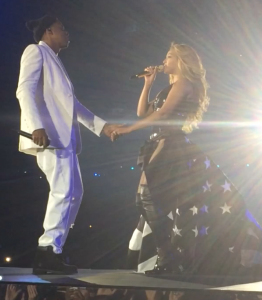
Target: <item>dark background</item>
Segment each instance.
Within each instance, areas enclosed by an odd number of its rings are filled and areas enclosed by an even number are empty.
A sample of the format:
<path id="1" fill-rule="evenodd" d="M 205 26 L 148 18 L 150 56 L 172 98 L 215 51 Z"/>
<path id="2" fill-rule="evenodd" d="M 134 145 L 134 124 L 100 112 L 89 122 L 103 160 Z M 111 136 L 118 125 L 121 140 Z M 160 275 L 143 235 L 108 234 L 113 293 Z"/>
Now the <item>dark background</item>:
<path id="1" fill-rule="evenodd" d="M 4 257 L 12 257 L 11 265 L 29 267 L 37 244 L 37 240 L 42 231 L 42 225 L 48 194 L 48 185 L 43 175 L 36 165 L 35 158 L 18 152 L 18 137 L 10 129 L 19 127 L 19 106 L 15 96 L 19 71 L 19 63 L 22 52 L 27 45 L 34 42 L 31 33 L 26 30 L 25 22 L 48 13 L 58 15 L 70 33 L 71 39 L 70 47 L 60 55 L 74 84 L 78 99 L 96 114 L 110 122 L 129 122 L 136 119 L 136 105 L 144 80 L 132 81 L 128 77 L 147 66 L 161 64 L 172 41 L 190 44 L 198 51 L 206 68 L 210 89 L 211 104 L 202 124 L 190 137 L 206 151 L 224 171 L 243 194 L 250 209 L 260 222 L 262 217 L 261 204 L 261 136 L 261 64 L 262 50 L 261 39 L 262 23 L 261 19 L 262 3 L 258 0 L 98 0 L 67 1 L 63 0 L 1 0 L 0 19 L 1 36 L 0 59 L 0 129 L 1 144 L 0 149 L 0 266 L 6 265 Z M 72 261 L 80 267 L 108 268 L 123 267 L 130 237 L 138 219 L 134 204 L 135 195 L 140 172 L 136 165 L 136 157 L 140 146 L 149 133 L 150 129 L 141 130 L 124 137 L 113 144 L 105 137 L 98 138 L 82 126 L 83 151 L 80 160 L 85 191 L 82 205 L 74 229 L 70 233 L 65 249 Z M 152 90 L 152 97 L 168 84 L 168 78 L 160 73 Z"/>

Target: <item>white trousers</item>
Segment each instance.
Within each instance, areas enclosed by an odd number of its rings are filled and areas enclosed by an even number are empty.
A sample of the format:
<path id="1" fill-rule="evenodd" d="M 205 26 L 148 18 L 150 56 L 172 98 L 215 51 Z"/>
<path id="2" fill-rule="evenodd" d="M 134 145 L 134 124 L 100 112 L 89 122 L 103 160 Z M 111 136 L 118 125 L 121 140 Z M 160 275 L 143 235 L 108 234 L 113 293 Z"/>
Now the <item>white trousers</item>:
<path id="1" fill-rule="evenodd" d="M 39 246 L 52 246 L 55 253 L 61 253 L 65 242 L 68 235 L 69 229 L 73 227 L 82 199 L 83 192 L 83 188 L 78 158 L 71 145 L 68 149 L 56 150 L 46 150 L 37 153 L 37 162 L 40 169 L 44 172 L 49 183 L 50 189 L 49 197 L 44 222 L 44 234 L 39 239 Z"/>

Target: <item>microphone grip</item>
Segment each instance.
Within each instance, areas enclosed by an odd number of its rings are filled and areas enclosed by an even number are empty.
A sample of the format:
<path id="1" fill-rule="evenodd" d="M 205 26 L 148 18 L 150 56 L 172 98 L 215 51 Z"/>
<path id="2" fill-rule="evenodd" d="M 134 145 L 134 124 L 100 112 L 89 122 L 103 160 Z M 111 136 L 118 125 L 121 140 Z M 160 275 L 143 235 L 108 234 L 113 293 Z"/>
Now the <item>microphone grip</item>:
<path id="1" fill-rule="evenodd" d="M 15 130 L 18 134 L 29 139 L 33 140 L 33 138 L 32 134 L 29 133 L 21 130 Z M 48 145 L 47 146 L 51 145 L 50 144 L 50 140 L 48 140 Z M 59 149 L 58 147 L 57 149 Z"/>
<path id="2" fill-rule="evenodd" d="M 135 75 L 133 75 L 129 78 L 131 79 L 135 79 L 143 77 L 149 74 L 149 72 L 145 71 L 143 72 L 141 72 Z"/>
<path id="3" fill-rule="evenodd" d="M 134 79 L 141 78 L 145 76 L 150 74 L 150 73 L 146 71 L 143 71 L 139 73 L 131 76 L 130 79 Z M 164 65 L 162 65 L 154 67 L 157 69 L 157 72 L 162 72 L 164 67 L 162 66 Z"/>

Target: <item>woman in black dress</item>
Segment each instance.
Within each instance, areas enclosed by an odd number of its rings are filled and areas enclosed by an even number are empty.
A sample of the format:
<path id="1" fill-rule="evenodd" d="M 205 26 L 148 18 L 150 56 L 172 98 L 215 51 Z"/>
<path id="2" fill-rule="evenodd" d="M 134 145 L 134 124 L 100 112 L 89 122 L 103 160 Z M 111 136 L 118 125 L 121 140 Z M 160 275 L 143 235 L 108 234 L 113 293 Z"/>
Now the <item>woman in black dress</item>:
<path id="1" fill-rule="evenodd" d="M 143 119 L 129 126 L 123 126 L 112 133 L 112 139 L 149 126 L 153 126 L 153 132 L 149 139 L 141 148 L 138 163 L 142 169 L 142 174 L 137 194 L 136 204 L 141 214 L 139 224 L 132 237 L 129 246 L 129 266 L 134 267 L 150 275 L 189 271 L 204 274 L 230 274 L 262 263 L 262 256 L 258 249 L 261 242 L 261 229 L 259 225 L 247 210 L 243 199 L 232 184 L 210 158 L 206 155 L 194 144 L 190 141 L 186 134 L 196 128 L 209 104 L 209 98 L 207 94 L 208 84 L 206 80 L 206 72 L 196 51 L 187 45 L 177 44 L 172 43 L 165 59 L 163 72 L 169 75 L 170 85 L 161 91 L 152 102 L 148 101 L 150 90 L 157 74 L 157 69 L 153 67 L 146 68 L 150 75 L 145 77 L 145 83 L 138 103 L 137 114 Z"/>

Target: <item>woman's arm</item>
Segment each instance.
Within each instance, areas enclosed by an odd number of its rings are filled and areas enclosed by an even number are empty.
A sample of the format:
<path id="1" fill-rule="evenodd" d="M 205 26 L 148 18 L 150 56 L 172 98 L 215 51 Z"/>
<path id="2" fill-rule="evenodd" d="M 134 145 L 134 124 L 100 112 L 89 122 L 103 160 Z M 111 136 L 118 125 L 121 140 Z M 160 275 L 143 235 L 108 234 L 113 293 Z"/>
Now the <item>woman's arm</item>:
<path id="1" fill-rule="evenodd" d="M 142 91 L 138 102 L 137 111 L 137 116 L 140 117 L 145 117 L 152 113 L 153 112 L 152 105 L 152 101 L 150 104 L 149 99 L 149 97 L 151 88 L 152 87 L 147 84 L 145 82 L 145 84 Z"/>
<path id="2" fill-rule="evenodd" d="M 157 68 L 155 67 L 149 67 L 145 69 L 149 74 L 150 75 L 145 76 L 145 83 L 138 102 L 137 111 L 137 116 L 142 117 L 146 117 L 152 113 L 153 111 L 152 101 L 150 104 L 149 99 L 150 91 L 154 81 L 156 77 L 157 72 Z"/>
<path id="3" fill-rule="evenodd" d="M 178 103 L 188 96 L 192 91 L 192 86 L 190 82 L 186 79 L 179 79 L 172 87 L 169 93 L 165 102 L 161 108 L 160 110 L 154 112 L 142 120 L 137 122 L 130 126 L 128 126 L 128 132 L 131 132 L 137 130 L 154 125 L 158 124 L 160 125 L 164 125 L 165 121 L 173 112 Z"/>

